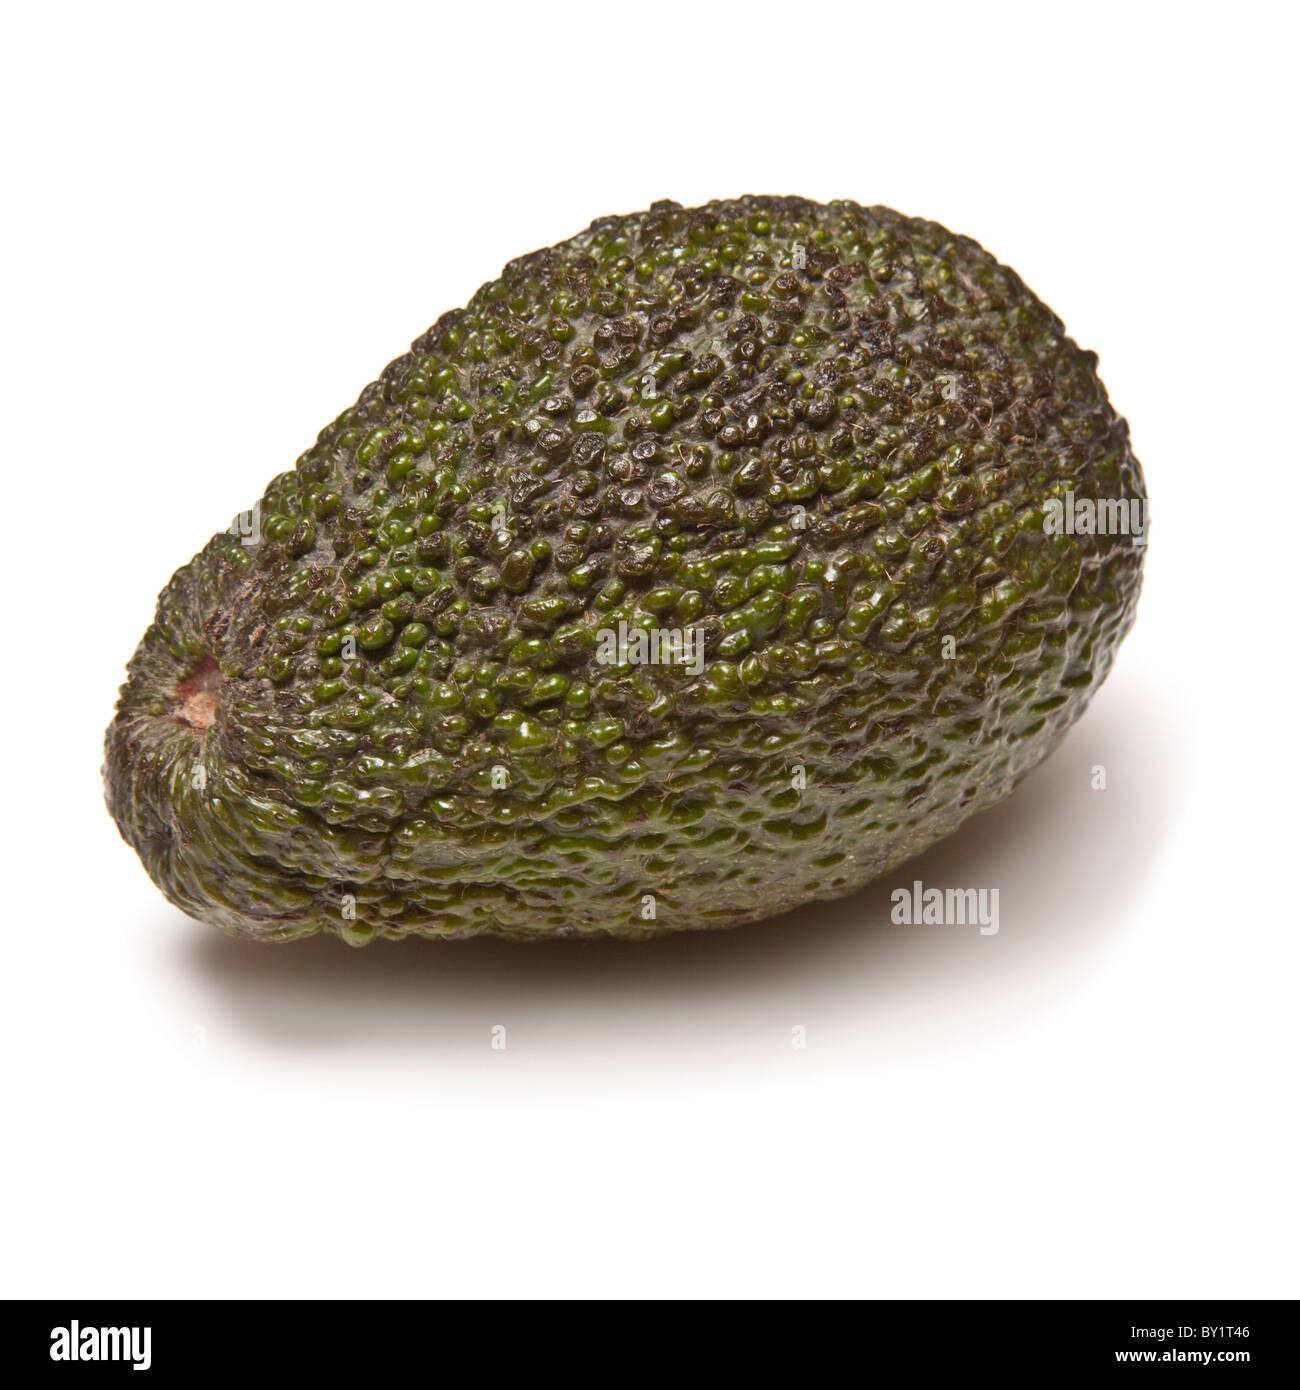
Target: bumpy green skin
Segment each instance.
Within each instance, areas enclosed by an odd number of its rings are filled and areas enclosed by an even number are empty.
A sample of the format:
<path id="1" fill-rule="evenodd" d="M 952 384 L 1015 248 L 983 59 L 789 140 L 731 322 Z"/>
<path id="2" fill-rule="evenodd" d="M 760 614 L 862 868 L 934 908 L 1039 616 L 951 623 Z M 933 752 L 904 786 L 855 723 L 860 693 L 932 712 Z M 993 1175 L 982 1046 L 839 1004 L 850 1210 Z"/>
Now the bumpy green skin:
<path id="1" fill-rule="evenodd" d="M 730 925 L 847 892 L 901 864 L 1010 791 L 1082 713 L 1133 618 L 1143 553 L 1127 535 L 1046 535 L 1046 498 L 1144 498 L 1142 473 L 1094 368 L 1051 311 L 973 241 L 877 206 L 748 198 L 602 219 L 565 244 L 524 257 L 424 334 L 263 495 L 260 543 L 222 532 L 172 578 L 133 660 L 105 746 L 108 806 L 158 886 L 183 911 L 241 935 L 279 941 L 328 930 L 356 944 L 381 936 L 623 936 Z M 599 661 L 598 632 L 628 627 L 699 629 L 705 641 L 705 669 Z"/>

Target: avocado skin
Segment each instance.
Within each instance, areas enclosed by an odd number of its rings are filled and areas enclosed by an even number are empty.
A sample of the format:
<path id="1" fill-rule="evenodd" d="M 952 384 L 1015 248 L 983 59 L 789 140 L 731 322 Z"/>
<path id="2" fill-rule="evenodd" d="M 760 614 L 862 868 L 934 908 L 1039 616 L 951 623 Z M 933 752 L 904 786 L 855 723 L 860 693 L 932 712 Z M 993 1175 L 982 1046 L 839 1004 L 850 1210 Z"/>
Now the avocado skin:
<path id="1" fill-rule="evenodd" d="M 1087 353 L 1015 275 L 971 240 L 878 206 L 753 197 L 600 219 L 572 240 L 521 258 L 426 332 L 265 491 L 254 536 L 221 531 L 171 579 L 132 661 L 105 744 L 109 811 L 166 897 L 186 913 L 246 938 L 281 941 L 329 931 L 356 945 L 381 937 L 641 936 L 737 924 L 850 891 L 890 871 L 1008 794 L 1088 706 L 1134 616 L 1144 551 L 1127 535 L 1046 534 L 1046 500 L 1146 498 L 1141 468 Z M 693 627 L 704 637 L 704 669 L 599 661 L 599 632 Z"/>

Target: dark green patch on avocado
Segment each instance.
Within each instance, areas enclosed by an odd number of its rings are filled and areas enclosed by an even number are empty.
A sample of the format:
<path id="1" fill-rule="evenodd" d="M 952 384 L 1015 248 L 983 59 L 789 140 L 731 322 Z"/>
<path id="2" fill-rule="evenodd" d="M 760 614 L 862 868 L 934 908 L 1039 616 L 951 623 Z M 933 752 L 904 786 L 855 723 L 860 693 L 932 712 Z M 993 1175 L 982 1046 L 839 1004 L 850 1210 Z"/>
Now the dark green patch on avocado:
<path id="1" fill-rule="evenodd" d="M 244 936 L 282 940 L 328 930 L 356 943 L 382 936 L 649 934 L 733 924 L 848 891 L 889 871 L 1003 796 L 1056 745 L 1100 684 L 1134 615 L 1143 551 L 1128 534 L 1048 534 L 1049 499 L 1144 499 L 1143 475 L 1094 367 L 1049 309 L 973 241 L 877 206 L 748 198 L 602 219 L 569 241 L 522 258 L 422 336 L 267 489 L 248 534 L 221 532 L 170 581 L 134 658 L 105 744 L 108 807 L 164 894 L 186 912 Z"/>

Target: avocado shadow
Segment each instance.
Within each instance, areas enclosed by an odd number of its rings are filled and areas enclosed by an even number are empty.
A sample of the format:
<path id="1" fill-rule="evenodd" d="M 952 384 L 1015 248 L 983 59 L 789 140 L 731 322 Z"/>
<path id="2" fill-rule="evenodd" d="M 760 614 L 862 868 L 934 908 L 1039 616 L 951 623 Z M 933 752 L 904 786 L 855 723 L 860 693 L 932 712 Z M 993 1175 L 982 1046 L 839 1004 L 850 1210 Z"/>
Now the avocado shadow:
<path id="1" fill-rule="evenodd" d="M 814 1064 L 895 1059 L 971 1043 L 1026 1023 L 1068 999 L 1103 965 L 1142 909 L 1145 882 L 1177 823 L 1189 753 L 1189 730 L 1140 686 L 1115 682 L 1102 691 L 1059 749 L 1004 802 L 980 814 L 902 869 L 844 899 L 812 903 L 773 919 L 726 932 L 673 934 L 644 943 L 550 941 L 528 946 L 494 940 L 380 943 L 358 950 L 324 937 L 279 947 L 235 941 L 190 920 L 167 923 L 177 942 L 176 964 L 242 1042 L 270 1049 L 378 1052 L 419 1065 L 499 1067 L 502 1053 L 491 1045 L 494 1029 L 503 1028 L 512 1069 L 645 1070 L 669 1076 L 717 1070 L 746 1077 L 769 1066 L 790 1068 L 796 1030 L 803 1029 Z M 982 935 L 978 926 L 900 925 L 891 920 L 891 892 L 916 880 L 928 887 L 996 888 L 999 896 L 998 931 Z M 1106 788 L 1094 787 L 1098 764 L 1105 768 Z"/>

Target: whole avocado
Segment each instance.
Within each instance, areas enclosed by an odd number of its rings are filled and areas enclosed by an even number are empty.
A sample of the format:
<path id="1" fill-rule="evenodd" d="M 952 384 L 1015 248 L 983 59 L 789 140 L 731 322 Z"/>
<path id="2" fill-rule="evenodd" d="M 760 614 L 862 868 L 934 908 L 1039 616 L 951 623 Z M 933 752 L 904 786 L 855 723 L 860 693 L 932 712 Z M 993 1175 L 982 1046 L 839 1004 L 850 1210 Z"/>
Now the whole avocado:
<path id="1" fill-rule="evenodd" d="M 106 801 L 120 829 L 170 902 L 239 936 L 278 941 L 329 931 L 356 945 L 379 937 L 622 936 L 727 926 L 847 892 L 893 869 L 1008 793 L 1082 714 L 1133 619 L 1144 551 L 1134 535 L 1054 523 L 1068 510 L 1146 503 L 1142 473 L 1095 369 L 1050 310 L 974 241 L 882 207 L 752 197 L 599 219 L 572 240 L 518 259 L 388 366 L 245 515 L 172 577 L 132 661 L 106 741 Z"/>

